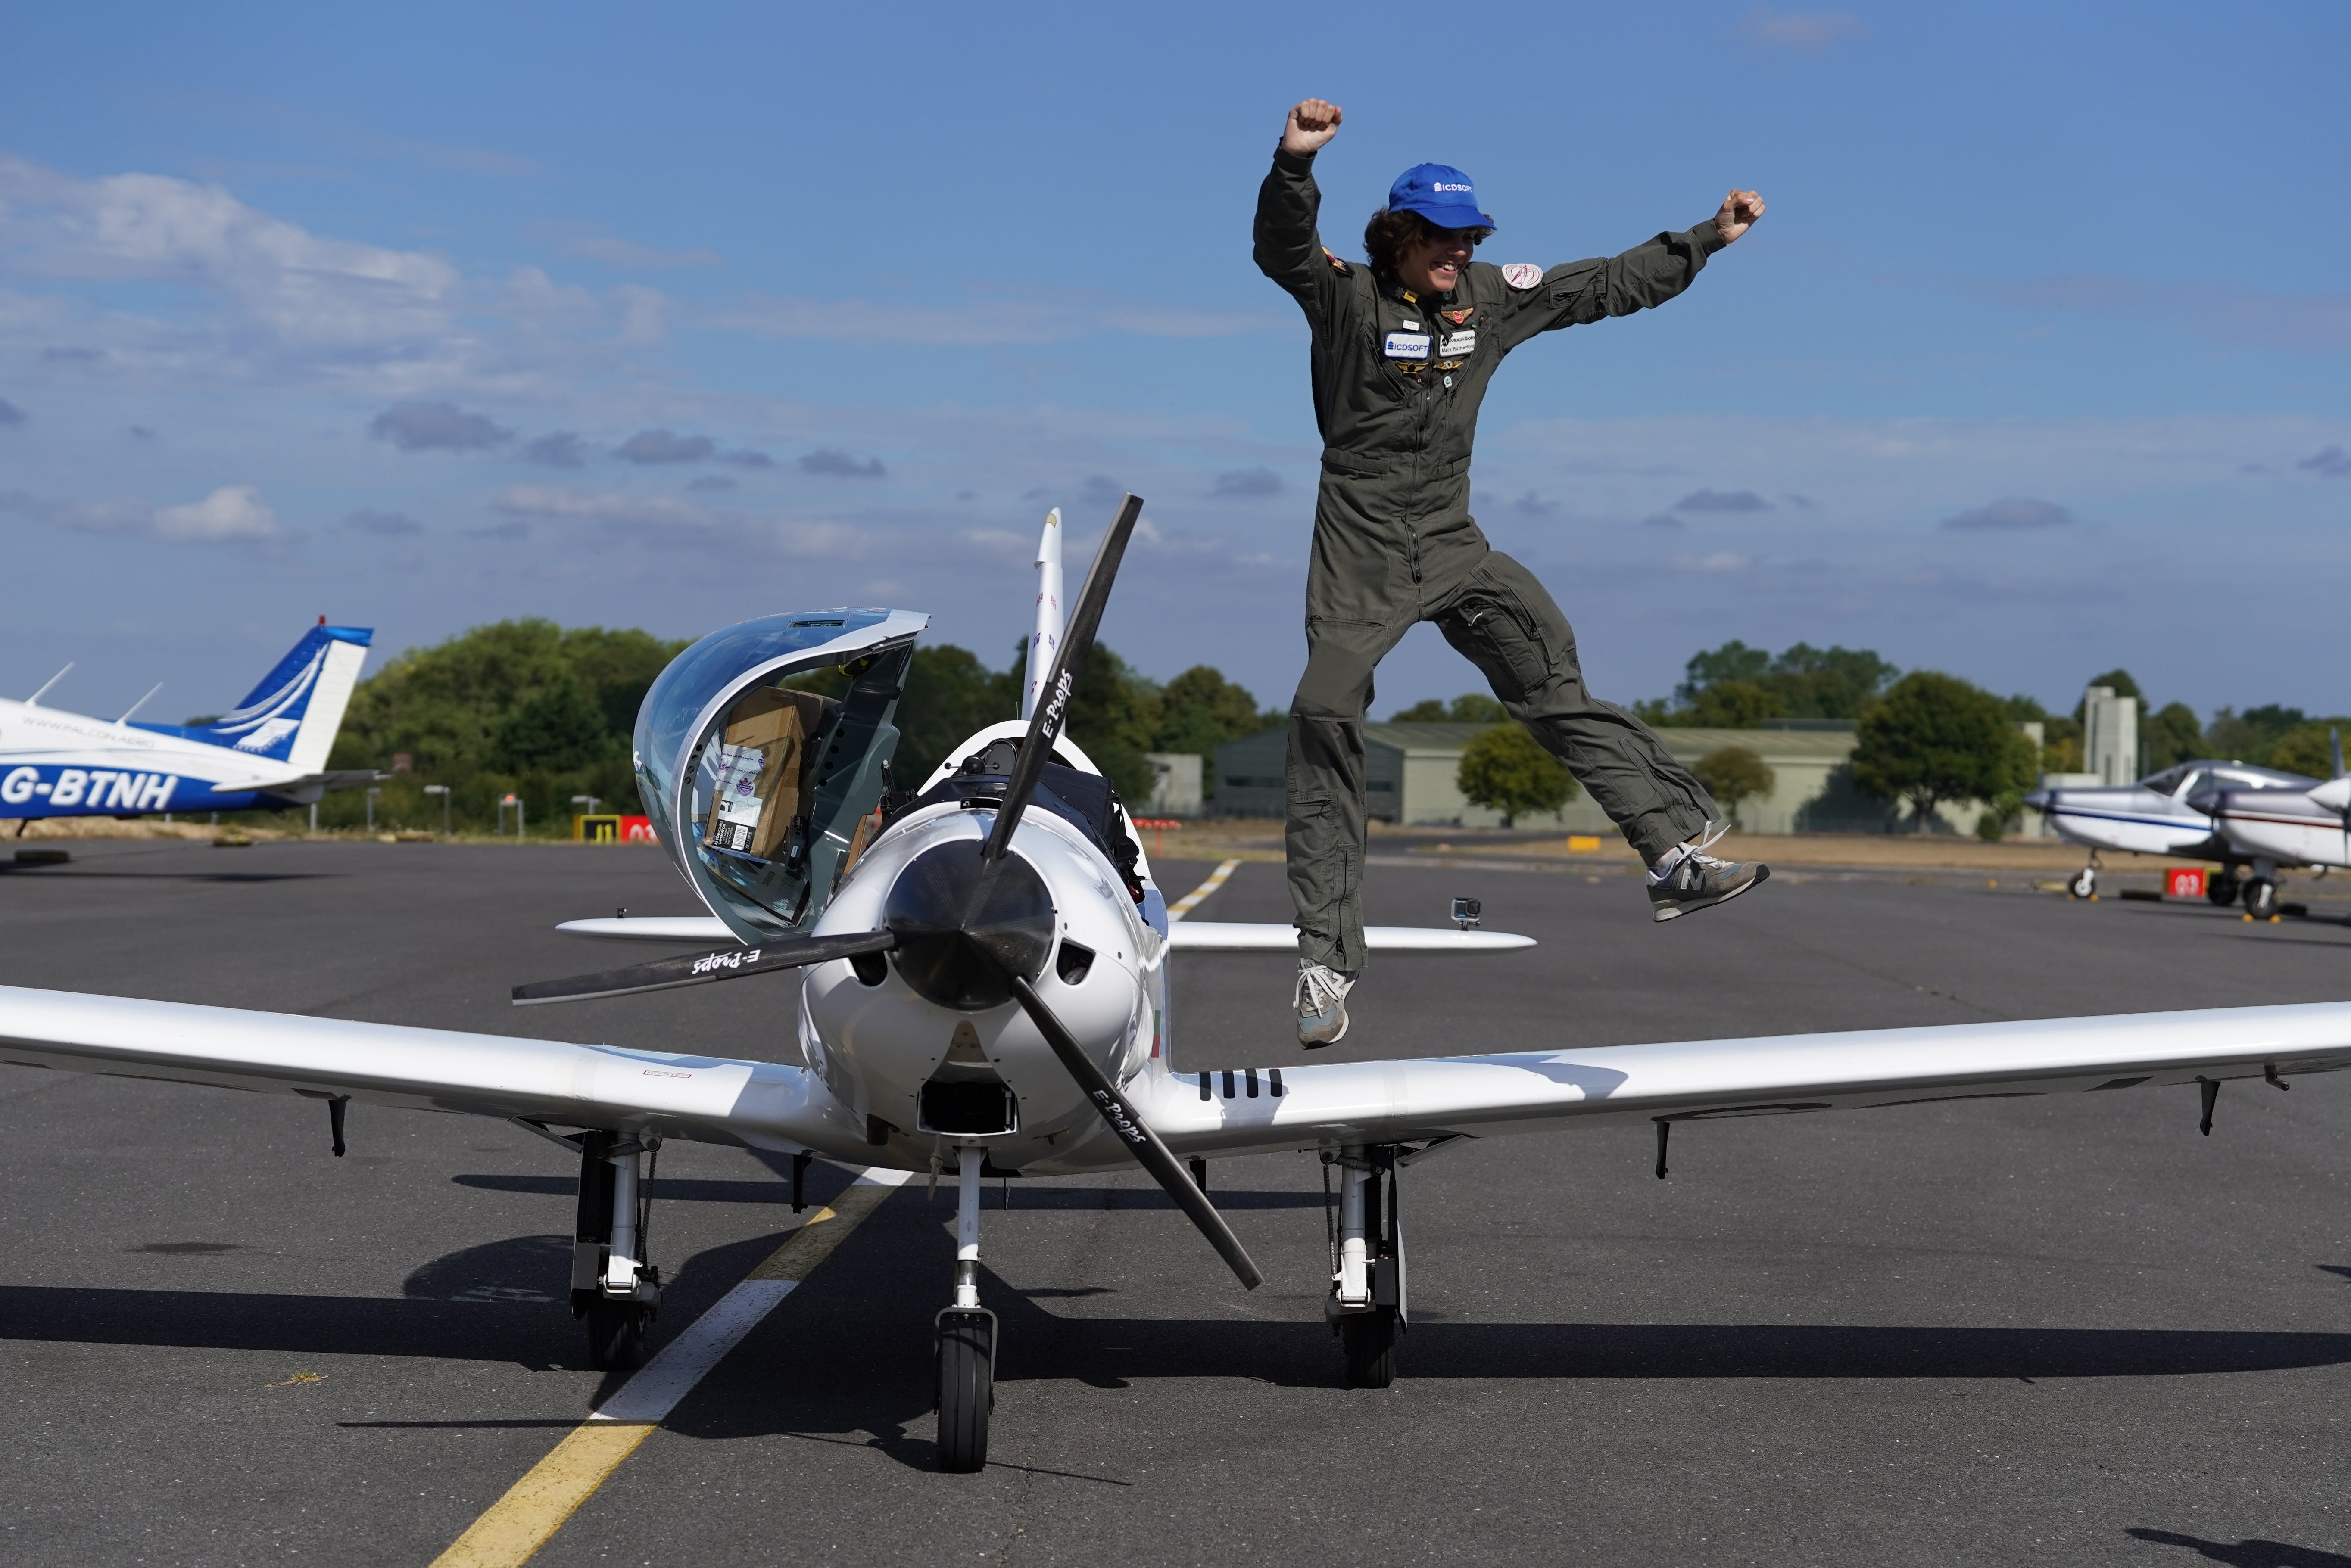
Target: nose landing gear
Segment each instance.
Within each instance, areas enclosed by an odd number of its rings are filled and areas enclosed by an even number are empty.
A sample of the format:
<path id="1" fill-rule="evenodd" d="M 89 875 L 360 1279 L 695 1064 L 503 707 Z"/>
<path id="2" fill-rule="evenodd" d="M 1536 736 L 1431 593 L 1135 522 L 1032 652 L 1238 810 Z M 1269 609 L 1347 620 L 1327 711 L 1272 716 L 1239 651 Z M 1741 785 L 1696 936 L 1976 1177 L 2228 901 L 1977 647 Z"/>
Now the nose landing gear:
<path id="1" fill-rule="evenodd" d="M 2086 864 L 2068 881 L 2067 889 L 2072 898 L 2095 900 L 2097 896 L 2098 874 L 2102 867 L 2097 853 L 2093 849 Z"/>
<path id="2" fill-rule="evenodd" d="M 937 1449 L 942 1471 L 969 1473 L 984 1469 L 994 1399 L 993 1378 L 998 1322 L 995 1314 L 980 1305 L 977 1284 L 980 1198 L 984 1156 L 980 1148 L 968 1145 L 959 1147 L 957 1240 L 953 1304 L 936 1314 L 936 1378 Z"/>

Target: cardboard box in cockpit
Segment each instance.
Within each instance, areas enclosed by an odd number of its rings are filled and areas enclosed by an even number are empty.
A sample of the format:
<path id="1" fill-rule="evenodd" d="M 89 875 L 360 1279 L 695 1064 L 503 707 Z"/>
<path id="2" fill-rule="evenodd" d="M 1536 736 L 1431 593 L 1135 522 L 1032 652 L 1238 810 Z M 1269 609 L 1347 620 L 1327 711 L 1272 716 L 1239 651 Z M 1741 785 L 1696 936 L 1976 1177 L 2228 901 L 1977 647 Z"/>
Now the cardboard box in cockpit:
<path id="1" fill-rule="evenodd" d="M 795 816 L 802 811 L 809 763 L 808 738 L 821 726 L 829 703 L 815 694 L 760 687 L 745 695 L 730 711 L 718 745 L 714 747 L 715 805 L 705 842 L 766 859 L 773 859 Z"/>

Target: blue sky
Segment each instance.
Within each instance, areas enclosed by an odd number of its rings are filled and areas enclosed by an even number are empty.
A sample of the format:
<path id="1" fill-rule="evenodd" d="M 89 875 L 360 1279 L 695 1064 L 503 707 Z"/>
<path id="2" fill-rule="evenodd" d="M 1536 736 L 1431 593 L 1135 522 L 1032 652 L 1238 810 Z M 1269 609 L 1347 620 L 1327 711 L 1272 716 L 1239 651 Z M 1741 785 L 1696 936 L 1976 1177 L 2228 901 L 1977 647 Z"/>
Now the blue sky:
<path id="1" fill-rule="evenodd" d="M 1004 656 L 1026 628 L 1029 548 L 1048 504 L 1087 543 L 1123 487 L 1149 501 L 1105 638 L 1151 674 L 1211 661 L 1278 706 L 1295 680 L 1316 455 L 1301 320 L 1248 259 L 1250 205 L 1286 106 L 1311 93 L 1343 103 L 1348 122 L 1321 162 L 1327 241 L 1346 254 L 1397 170 L 1426 159 L 1467 168 L 1500 227 L 1485 257 L 1548 263 L 1615 251 L 1704 218 L 1733 183 L 1763 191 L 1771 214 L 1663 310 L 1539 339 L 1500 373 L 1482 416 L 1475 507 L 1489 536 L 1541 572 L 1574 621 L 1593 689 L 1619 700 L 1664 693 L 1692 650 L 1724 641 L 1844 643 L 2069 707 L 2088 675 L 2125 664 L 2162 701 L 2351 709 L 2332 628 L 2351 564 L 2351 312 L 2339 64 L 2351 55 L 2351 14 L 2338 5 L 1599 7 L 755 7 L 12 6 L 0 89 L 0 691 L 19 696 L 75 659 L 53 702 L 101 711 L 166 679 L 162 717 L 233 701 L 315 615 L 375 627 L 386 650 L 520 614 L 689 635 L 778 607 L 886 603 L 931 611 L 936 636 Z M 1384 667 L 1377 710 L 1475 688 L 1475 674 L 1424 627 Z"/>

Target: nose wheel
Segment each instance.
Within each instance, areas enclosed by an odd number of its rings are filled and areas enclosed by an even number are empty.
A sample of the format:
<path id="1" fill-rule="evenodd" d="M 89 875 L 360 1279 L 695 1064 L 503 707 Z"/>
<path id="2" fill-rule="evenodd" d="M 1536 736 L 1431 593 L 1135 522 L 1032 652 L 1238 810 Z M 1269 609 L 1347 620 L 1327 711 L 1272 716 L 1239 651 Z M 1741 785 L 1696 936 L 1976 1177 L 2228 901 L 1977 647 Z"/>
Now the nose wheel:
<path id="1" fill-rule="evenodd" d="M 2086 865 L 2074 874 L 2066 886 L 2070 896 L 2078 899 L 2091 899 L 2096 898 L 2098 883 L 2098 867 L 2094 864 Z"/>
<path id="2" fill-rule="evenodd" d="M 2240 885 L 2235 877 L 2235 867 L 2228 866 L 2208 877 L 2205 889 L 2208 901 L 2215 907 L 2225 908 L 2234 903 L 2240 894 Z"/>
<path id="3" fill-rule="evenodd" d="M 953 1304 L 937 1314 L 935 1371 L 936 1440 L 940 1469 L 952 1473 L 976 1473 L 986 1466 L 994 1399 L 993 1376 L 998 1323 L 994 1314 L 980 1306 L 977 1283 L 980 1197 L 984 1154 L 979 1147 L 967 1145 L 959 1147 L 957 1240 Z"/>
<path id="4" fill-rule="evenodd" d="M 2278 900 L 2275 882 L 2270 878 L 2256 877 L 2247 880 L 2242 886 L 2241 894 L 2245 916 L 2255 920 L 2267 920 L 2278 912 Z"/>

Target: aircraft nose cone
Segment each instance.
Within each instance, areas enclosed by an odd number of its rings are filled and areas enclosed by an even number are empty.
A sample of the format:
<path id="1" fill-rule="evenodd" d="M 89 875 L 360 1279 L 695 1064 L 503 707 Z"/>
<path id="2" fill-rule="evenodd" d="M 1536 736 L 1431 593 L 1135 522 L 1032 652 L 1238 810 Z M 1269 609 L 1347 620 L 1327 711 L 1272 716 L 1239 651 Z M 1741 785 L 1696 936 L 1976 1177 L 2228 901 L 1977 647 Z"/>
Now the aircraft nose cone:
<path id="1" fill-rule="evenodd" d="M 892 960 L 909 985 L 928 1002 L 955 1011 L 977 1012 L 1010 1001 L 1007 971 L 1035 979 L 1051 950 L 1055 913 L 1049 891 L 1032 867 L 1017 856 L 1008 856 L 991 867 L 984 867 L 978 840 L 957 840 L 926 848 L 901 869 L 885 899 L 883 925 L 898 938 Z"/>
<path id="2" fill-rule="evenodd" d="M 2022 804 L 2037 811 L 2046 812 L 2054 801 L 2055 791 L 2043 787 L 2023 795 Z"/>
<path id="3" fill-rule="evenodd" d="M 2217 815 L 2225 804 L 2225 792 L 2218 789 L 2204 789 L 2193 793 L 2188 797 L 2187 804 L 2193 810 L 2208 815 Z"/>

